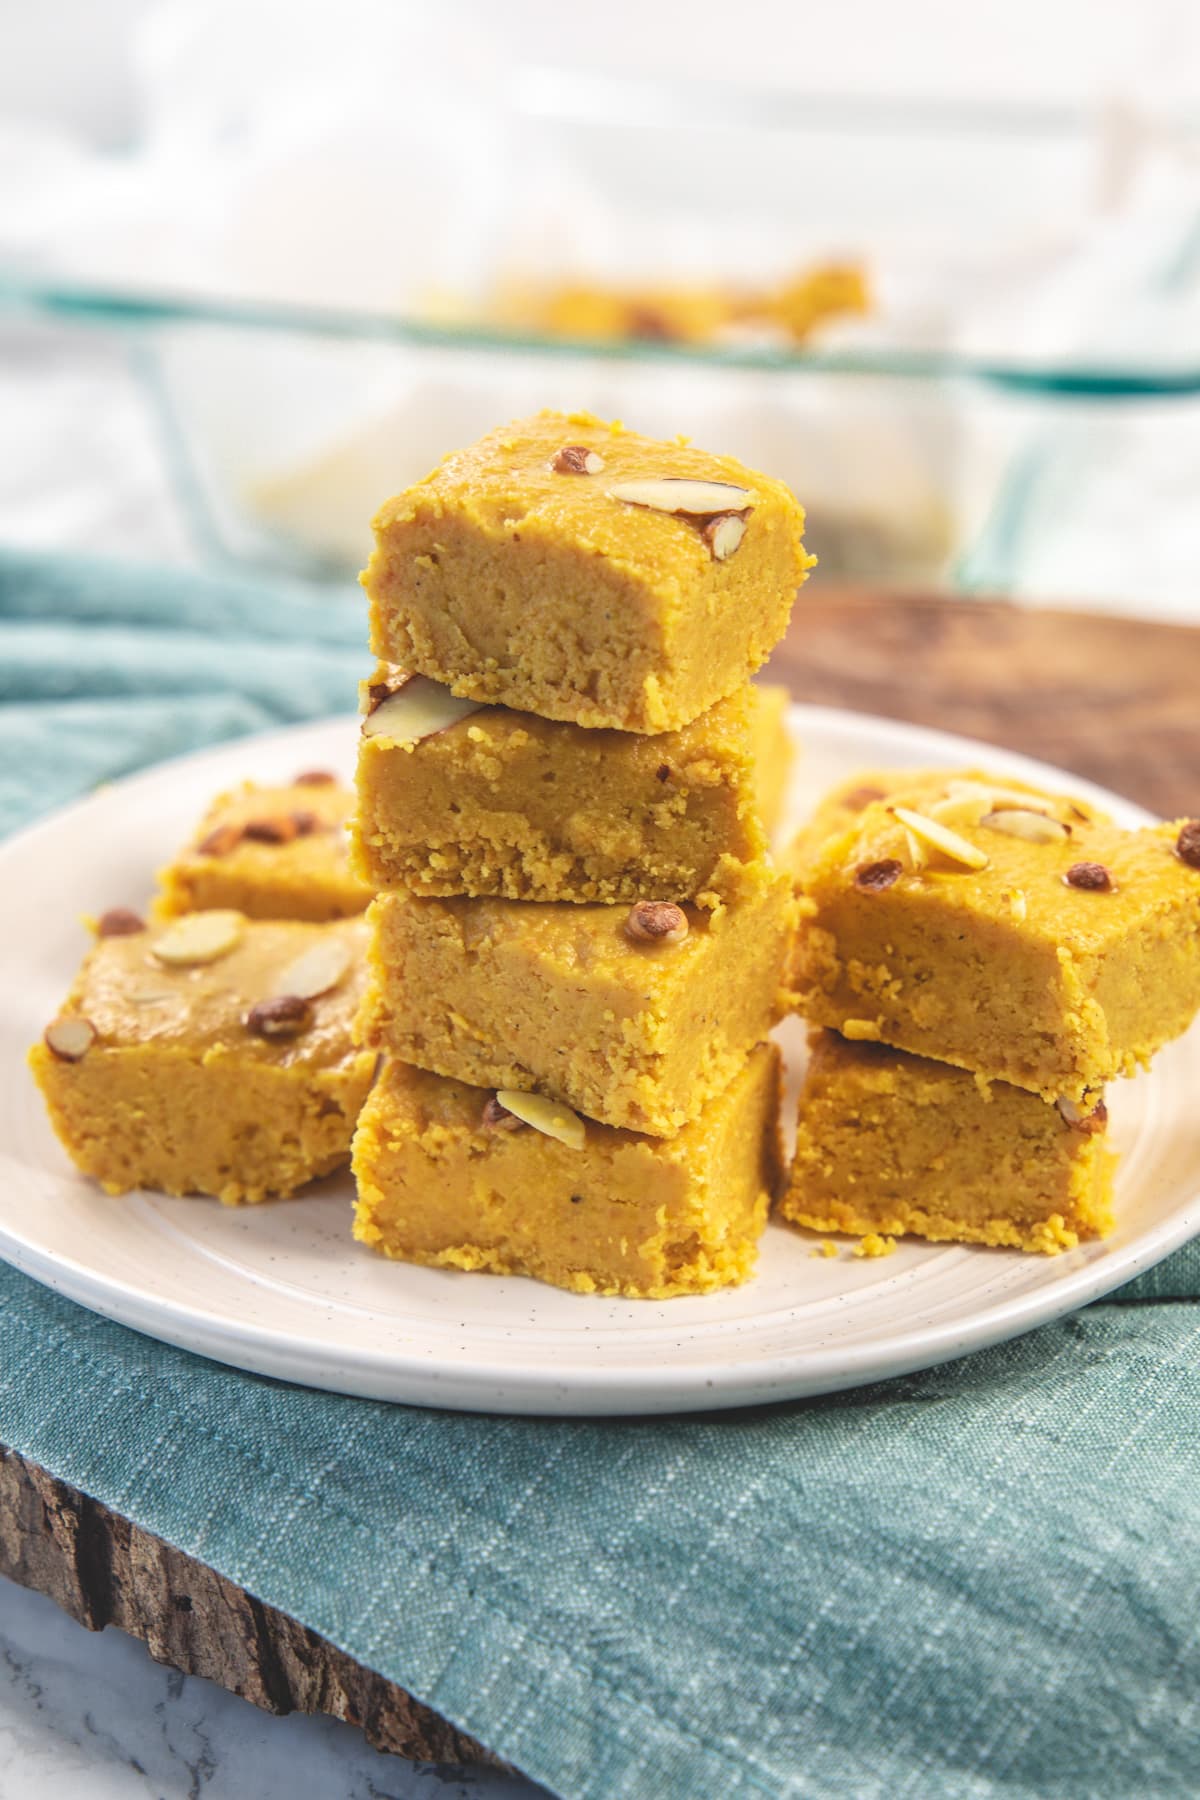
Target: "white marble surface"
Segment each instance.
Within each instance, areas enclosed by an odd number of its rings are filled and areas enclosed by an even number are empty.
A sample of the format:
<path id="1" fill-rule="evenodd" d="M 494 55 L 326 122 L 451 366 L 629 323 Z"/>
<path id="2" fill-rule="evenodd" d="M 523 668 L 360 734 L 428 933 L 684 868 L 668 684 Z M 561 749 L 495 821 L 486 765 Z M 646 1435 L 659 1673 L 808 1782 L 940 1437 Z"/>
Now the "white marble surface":
<path id="1" fill-rule="evenodd" d="M 0 1579 L 0 1800 L 540 1800 L 544 1792 L 526 1781 L 485 1771 L 443 1771 L 411 1765 L 371 1749 L 356 1729 L 328 1718 L 270 1716 L 210 1683 L 155 1664 L 140 1643 L 113 1628 L 97 1635 L 83 1630 L 47 1599 Z"/>

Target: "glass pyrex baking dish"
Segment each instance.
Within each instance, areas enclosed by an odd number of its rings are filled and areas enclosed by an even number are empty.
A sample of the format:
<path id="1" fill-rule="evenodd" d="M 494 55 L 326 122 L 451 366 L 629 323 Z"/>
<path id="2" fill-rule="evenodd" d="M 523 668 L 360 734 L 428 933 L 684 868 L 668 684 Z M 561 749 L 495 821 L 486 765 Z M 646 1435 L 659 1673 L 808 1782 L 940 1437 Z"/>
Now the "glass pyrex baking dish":
<path id="1" fill-rule="evenodd" d="M 346 145 L 336 178 L 313 198 L 314 141 L 203 175 L 202 233 L 155 213 L 152 182 L 132 232 L 127 187 L 121 220 L 106 235 L 102 203 L 68 256 L 60 237 L 4 254 L 0 300 L 9 309 L 127 338 L 202 552 L 225 559 L 324 577 L 361 566 L 372 507 L 496 421 L 548 404 L 619 417 L 654 435 L 683 433 L 783 475 L 804 499 L 823 571 L 848 578 L 1018 587 L 1010 492 L 1028 489 L 1031 452 L 1074 406 L 1113 413 L 1133 402 L 1187 407 L 1200 393 L 1200 336 L 1189 247 L 1198 221 L 1190 130 L 1130 132 L 1129 120 L 1071 110 L 808 100 L 725 87 L 593 78 L 527 68 L 491 117 L 492 169 L 460 220 L 380 272 L 380 216 L 345 219 L 356 171 L 376 170 L 389 142 Z M 831 319 L 803 343 L 746 332 L 704 342 L 566 337 L 506 322 L 493 302 L 507 281 L 763 285 L 832 260 L 862 268 L 872 300 L 866 315 Z M 443 211 L 467 179 L 454 158 L 438 174 Z M 411 170 L 411 145 L 390 144 L 397 180 Z M 263 250 L 262 220 L 274 220 L 276 254 Z M 337 242 L 338 268 L 325 270 L 320 246 Z M 354 283 L 355 232 L 364 280 Z"/>

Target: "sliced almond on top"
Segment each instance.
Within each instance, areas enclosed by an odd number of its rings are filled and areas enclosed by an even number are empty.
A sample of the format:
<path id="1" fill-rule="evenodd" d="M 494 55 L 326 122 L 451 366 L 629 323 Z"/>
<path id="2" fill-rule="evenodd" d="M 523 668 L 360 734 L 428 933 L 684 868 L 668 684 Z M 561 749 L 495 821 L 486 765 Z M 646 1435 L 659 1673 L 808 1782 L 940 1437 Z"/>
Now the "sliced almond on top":
<path id="1" fill-rule="evenodd" d="M 502 1089 L 497 1091 L 495 1097 L 500 1106 L 526 1124 L 576 1150 L 584 1149 L 586 1133 L 583 1120 L 571 1109 L 538 1093 Z"/>
<path id="2" fill-rule="evenodd" d="M 891 809 L 895 818 L 921 841 L 940 851 L 944 856 L 972 870 L 980 870 L 988 865 L 988 856 L 944 824 L 904 807 L 897 806 Z"/>
<path id="3" fill-rule="evenodd" d="M 1038 844 L 1061 842 L 1071 835 L 1071 827 L 1047 814 L 1022 807 L 1013 806 L 996 809 L 983 816 L 978 823 L 982 827 Z"/>
<path id="4" fill-rule="evenodd" d="M 947 797 L 952 799 L 965 798 L 978 798 L 994 808 L 1006 805 L 1014 805 L 1037 811 L 1045 811 L 1054 804 L 1052 797 L 1036 793 L 1025 793 L 1015 789 L 1008 789 L 997 783 L 989 783 L 969 778 L 953 778 L 946 785 Z"/>
<path id="5" fill-rule="evenodd" d="M 336 988 L 345 977 L 353 961 L 351 949 L 345 941 L 336 937 L 319 939 L 283 969 L 273 985 L 272 998 L 293 998 L 311 1000 Z"/>
<path id="6" fill-rule="evenodd" d="M 152 953 L 160 961 L 170 966 L 182 966 L 212 963 L 232 951 L 242 939 L 245 923 L 242 913 L 230 910 L 212 910 L 185 915 L 168 927 L 152 946 Z"/>
<path id="7" fill-rule="evenodd" d="M 990 800 L 996 791 L 992 785 L 973 778 L 962 777 L 948 779 L 945 785 L 945 796 L 952 799 L 976 797 Z"/>
<path id="8" fill-rule="evenodd" d="M 928 856 L 925 846 L 912 830 L 906 826 L 903 828 L 907 853 L 914 870 L 920 870 L 927 866 Z"/>
<path id="9" fill-rule="evenodd" d="M 368 714 L 362 726 L 362 734 L 367 737 L 384 737 L 402 744 L 412 744 L 447 729 L 470 714 L 483 708 L 483 702 L 453 695 L 447 687 L 424 676 L 410 675 Z"/>
<path id="10" fill-rule="evenodd" d="M 62 1061 L 75 1062 L 81 1060 L 95 1041 L 97 1034 L 90 1021 L 80 1016 L 63 1016 L 52 1021 L 44 1030 L 44 1041 L 54 1056 Z"/>
<path id="11" fill-rule="evenodd" d="M 986 813 L 1015 807 L 1044 816 L 1052 816 L 1053 801 L 1040 795 L 1026 795 L 991 784 L 967 779 L 959 779 L 948 782 L 944 797 L 927 805 L 928 815 L 953 827 L 957 824 L 977 826 Z"/>
<path id="12" fill-rule="evenodd" d="M 946 797 L 927 803 L 927 815 L 938 822 L 952 826 L 959 825 L 975 826 L 990 803 L 978 796 L 959 795 Z"/>
<path id="13" fill-rule="evenodd" d="M 684 514 L 700 517 L 739 512 L 751 505 L 754 497 L 751 491 L 735 484 L 674 477 L 661 477 L 630 480 L 616 484 L 607 491 L 609 497 L 633 505 L 670 514 Z"/>
<path id="14" fill-rule="evenodd" d="M 710 517 L 702 528 L 701 535 L 715 561 L 728 561 L 738 549 L 746 533 L 747 523 L 745 515 L 739 512 L 730 512 Z"/>

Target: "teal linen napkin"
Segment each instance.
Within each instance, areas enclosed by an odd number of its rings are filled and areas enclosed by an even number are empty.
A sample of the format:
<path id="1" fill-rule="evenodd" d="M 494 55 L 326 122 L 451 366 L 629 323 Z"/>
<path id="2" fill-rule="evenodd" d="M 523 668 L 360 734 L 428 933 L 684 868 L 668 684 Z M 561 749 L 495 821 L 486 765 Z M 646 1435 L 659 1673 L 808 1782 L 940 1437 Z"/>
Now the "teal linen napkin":
<path id="1" fill-rule="evenodd" d="M 0 1267 L 0 1439 L 284 1610 L 424 1700 L 567 1800 L 886 1800 L 1194 1796 L 1200 1785 L 1200 1253 L 1194 1244 L 1108 1302 L 974 1359 L 827 1400 L 692 1418 L 562 1421 L 443 1414 L 324 1395 L 220 1367 L 117 1327 Z M 351 594 L 316 598 L 195 578 L 0 555 L 0 816 L 7 828 L 146 760 L 266 725 L 348 708 L 364 661 L 362 611 Z"/>

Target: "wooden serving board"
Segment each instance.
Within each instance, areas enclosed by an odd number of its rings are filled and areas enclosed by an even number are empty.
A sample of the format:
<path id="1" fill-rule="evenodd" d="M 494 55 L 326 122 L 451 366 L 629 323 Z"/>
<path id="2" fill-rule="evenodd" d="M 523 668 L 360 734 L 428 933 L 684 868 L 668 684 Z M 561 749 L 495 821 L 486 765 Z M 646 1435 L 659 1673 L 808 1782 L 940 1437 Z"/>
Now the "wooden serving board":
<path id="1" fill-rule="evenodd" d="M 791 687 L 794 699 L 886 716 L 990 741 L 1078 772 L 1168 818 L 1200 814 L 1200 629 L 1069 611 L 1035 611 L 1005 603 L 816 589 L 812 605 L 798 604 L 789 635 L 772 660 L 771 674 Z"/>
<path id="2" fill-rule="evenodd" d="M 1061 611 L 1031 611 L 1005 604 L 823 588 L 817 583 L 798 608 L 790 635 L 773 658 L 771 673 L 803 701 L 898 718 L 999 743 L 1078 772 L 1167 816 L 1200 816 L 1200 630 Z M 144 1640 L 155 1659 L 209 1678 L 271 1712 L 326 1712 L 360 1726 L 374 1745 L 409 1759 L 445 1764 L 494 1761 L 482 1747 L 403 1692 L 280 1612 L 0 1445 L 0 1574 L 47 1594 L 90 1630 L 114 1624 Z"/>

